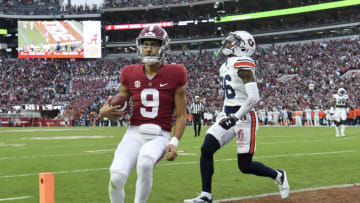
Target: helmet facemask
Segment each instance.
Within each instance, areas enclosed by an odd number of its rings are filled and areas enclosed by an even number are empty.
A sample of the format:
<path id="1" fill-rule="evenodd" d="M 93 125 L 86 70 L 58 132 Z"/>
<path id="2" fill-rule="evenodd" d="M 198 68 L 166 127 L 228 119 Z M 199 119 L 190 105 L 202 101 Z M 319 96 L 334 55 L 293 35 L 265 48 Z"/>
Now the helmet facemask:
<path id="1" fill-rule="evenodd" d="M 160 62 L 166 55 L 166 45 L 165 45 L 163 40 L 156 39 L 152 38 L 141 38 L 137 40 L 137 48 L 138 46 L 137 53 L 138 57 L 140 57 L 141 58 L 143 63 L 151 65 Z M 161 46 L 149 45 L 144 45 L 143 42 L 146 41 L 158 41 L 160 45 Z M 151 50 L 150 55 L 146 55 L 146 53 L 143 53 L 144 51 L 147 47 L 151 47 Z M 157 53 L 155 53 L 154 54 L 153 49 L 158 49 Z"/>
<path id="2" fill-rule="evenodd" d="M 240 57 L 245 56 L 250 56 L 254 53 L 255 49 L 255 43 L 251 35 L 248 33 L 244 31 L 238 31 L 234 32 L 231 32 L 228 37 L 225 38 L 222 42 L 222 46 L 219 51 L 220 52 L 227 56 L 231 56 L 232 55 Z M 229 47 L 227 46 L 229 42 L 231 42 L 231 46 Z"/>

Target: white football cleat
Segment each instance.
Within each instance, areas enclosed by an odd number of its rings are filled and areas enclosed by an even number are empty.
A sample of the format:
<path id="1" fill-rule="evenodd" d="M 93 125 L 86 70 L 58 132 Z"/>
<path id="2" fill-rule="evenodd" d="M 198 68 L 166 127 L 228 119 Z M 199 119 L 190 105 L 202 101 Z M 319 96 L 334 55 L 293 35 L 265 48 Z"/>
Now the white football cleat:
<path id="1" fill-rule="evenodd" d="M 278 184 L 279 189 L 281 198 L 284 199 L 286 199 L 289 195 L 290 191 L 290 187 L 288 183 L 287 176 L 285 170 L 280 170 L 280 169 L 276 171 L 280 172 L 282 175 L 282 176 L 276 180 L 275 179 L 276 184 Z"/>
<path id="2" fill-rule="evenodd" d="M 209 199 L 209 198 L 205 196 L 200 194 L 199 196 L 193 199 L 188 199 L 184 200 L 184 203 L 212 203 L 212 199 Z"/>

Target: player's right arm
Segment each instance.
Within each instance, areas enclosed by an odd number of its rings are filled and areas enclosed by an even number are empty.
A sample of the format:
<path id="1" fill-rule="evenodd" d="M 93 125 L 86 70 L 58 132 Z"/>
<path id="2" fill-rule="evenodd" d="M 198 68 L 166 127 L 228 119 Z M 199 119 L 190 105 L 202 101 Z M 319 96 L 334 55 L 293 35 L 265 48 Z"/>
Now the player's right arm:
<path id="1" fill-rule="evenodd" d="M 251 111 L 257 103 L 259 100 L 259 93 L 255 77 L 253 71 L 249 70 L 238 69 L 238 76 L 243 80 L 245 87 L 246 92 L 248 96 L 246 100 L 241 107 L 235 114 L 236 118 L 239 119 L 241 118 Z"/>
<path id="2" fill-rule="evenodd" d="M 106 117 L 110 119 L 116 119 L 124 115 L 124 112 L 119 111 L 115 110 L 122 107 L 120 106 L 114 106 L 110 107 L 109 103 L 111 99 L 111 97 L 109 97 L 100 110 L 100 112 L 99 112 L 101 117 Z M 130 94 L 128 88 L 124 87 L 126 86 L 121 86 L 119 93 L 119 95 L 125 97 L 125 98 L 129 98 Z"/>

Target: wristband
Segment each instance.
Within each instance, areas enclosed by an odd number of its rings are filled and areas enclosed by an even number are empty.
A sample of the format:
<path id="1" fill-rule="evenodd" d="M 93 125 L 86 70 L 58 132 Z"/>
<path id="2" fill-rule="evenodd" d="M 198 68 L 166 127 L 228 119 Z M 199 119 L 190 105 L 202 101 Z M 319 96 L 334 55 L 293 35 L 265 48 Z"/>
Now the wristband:
<path id="1" fill-rule="evenodd" d="M 179 141 L 177 137 L 173 136 L 170 141 L 169 144 L 171 144 L 175 146 L 176 148 L 178 145 Z"/>

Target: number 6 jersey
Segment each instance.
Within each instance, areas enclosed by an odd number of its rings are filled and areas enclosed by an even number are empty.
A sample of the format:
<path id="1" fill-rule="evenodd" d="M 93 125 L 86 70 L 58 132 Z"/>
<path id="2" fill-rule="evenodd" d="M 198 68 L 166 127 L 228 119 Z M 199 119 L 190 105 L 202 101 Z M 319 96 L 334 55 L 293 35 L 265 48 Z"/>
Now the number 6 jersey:
<path id="1" fill-rule="evenodd" d="M 220 78 L 222 82 L 222 87 L 224 91 L 225 95 L 224 106 L 241 106 L 246 100 L 248 96 L 245 89 L 245 86 L 242 80 L 238 75 L 238 69 L 247 70 L 251 70 L 255 77 L 255 65 L 254 60 L 249 57 L 229 57 L 222 65 L 220 69 Z"/>
<path id="2" fill-rule="evenodd" d="M 132 115 L 130 121 L 131 125 L 137 126 L 142 124 L 149 123 L 160 125 L 163 130 L 171 132 L 172 124 L 172 116 L 174 111 L 175 105 L 174 97 L 176 89 L 186 84 L 187 78 L 187 73 L 186 69 L 183 65 L 173 64 L 162 64 L 159 70 L 155 76 L 151 78 L 145 75 L 144 71 L 145 67 L 142 63 L 141 65 L 132 65 L 124 66 L 121 73 L 121 84 L 128 89 L 133 101 L 133 106 Z"/>

